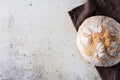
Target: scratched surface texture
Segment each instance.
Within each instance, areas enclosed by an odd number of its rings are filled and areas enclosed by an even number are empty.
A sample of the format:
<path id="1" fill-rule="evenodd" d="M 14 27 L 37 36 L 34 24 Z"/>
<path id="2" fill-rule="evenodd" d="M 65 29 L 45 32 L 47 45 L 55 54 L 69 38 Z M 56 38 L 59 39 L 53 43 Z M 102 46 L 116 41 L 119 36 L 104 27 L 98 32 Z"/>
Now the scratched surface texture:
<path id="1" fill-rule="evenodd" d="M 84 3 L 86 1 L 82 0 L 0 0 L 0 80 L 101 80 L 101 79 L 96 70 L 94 67 L 84 62 L 81 57 L 76 45 L 76 31 L 73 26 L 72 22 L 69 16 L 68 11 Z"/>

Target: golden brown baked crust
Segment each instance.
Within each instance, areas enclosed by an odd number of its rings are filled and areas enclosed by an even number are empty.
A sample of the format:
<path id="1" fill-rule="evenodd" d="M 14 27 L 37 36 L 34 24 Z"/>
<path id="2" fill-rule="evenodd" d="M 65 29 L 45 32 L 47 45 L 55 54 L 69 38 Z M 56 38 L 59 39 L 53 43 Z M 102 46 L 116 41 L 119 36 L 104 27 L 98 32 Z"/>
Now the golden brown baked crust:
<path id="1" fill-rule="evenodd" d="M 120 53 L 119 55 L 120 49 L 119 50 L 120 41 L 119 37 L 120 33 L 120 24 L 116 21 L 113 19 L 109 17 L 103 16 L 93 16 L 95 17 L 91 17 L 87 19 L 86 19 L 80 27 L 78 31 L 77 38 L 77 44 L 82 56 L 83 56 L 84 59 L 93 64 L 97 66 L 111 66 L 119 62 L 120 61 L 119 57 L 120 59 Z"/>

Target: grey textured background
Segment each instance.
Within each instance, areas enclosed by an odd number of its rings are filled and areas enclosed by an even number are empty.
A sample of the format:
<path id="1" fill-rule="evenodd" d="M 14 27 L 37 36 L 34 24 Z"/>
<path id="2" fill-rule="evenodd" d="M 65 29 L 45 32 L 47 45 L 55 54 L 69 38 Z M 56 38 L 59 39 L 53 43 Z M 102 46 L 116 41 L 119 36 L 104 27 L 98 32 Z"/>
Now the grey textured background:
<path id="1" fill-rule="evenodd" d="M 0 0 L 0 80 L 101 80 L 99 75 L 94 67 L 84 62 L 80 56 L 80 54 L 76 45 L 76 32 L 74 28 L 70 18 L 67 12 L 73 8 L 80 5 L 86 1 L 83 0 Z"/>

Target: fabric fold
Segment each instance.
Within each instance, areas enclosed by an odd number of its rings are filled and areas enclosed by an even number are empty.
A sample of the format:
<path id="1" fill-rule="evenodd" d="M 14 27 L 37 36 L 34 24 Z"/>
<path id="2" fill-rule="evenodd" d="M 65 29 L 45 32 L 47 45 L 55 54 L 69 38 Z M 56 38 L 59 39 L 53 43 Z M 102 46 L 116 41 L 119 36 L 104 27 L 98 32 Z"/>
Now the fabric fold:
<path id="1" fill-rule="evenodd" d="M 74 10 L 69 11 L 69 14 L 72 20 L 76 30 L 78 30 L 79 27 L 85 19 L 92 16 L 101 15 L 107 16 L 111 17 L 119 22 L 120 22 L 120 7 L 119 3 L 120 5 L 120 0 L 88 0 L 86 3 L 80 6 L 73 9 Z M 98 72 L 103 80 L 120 80 L 120 63 L 117 64 L 117 65 L 110 67 L 97 67 L 96 65 L 96 68 Z"/>

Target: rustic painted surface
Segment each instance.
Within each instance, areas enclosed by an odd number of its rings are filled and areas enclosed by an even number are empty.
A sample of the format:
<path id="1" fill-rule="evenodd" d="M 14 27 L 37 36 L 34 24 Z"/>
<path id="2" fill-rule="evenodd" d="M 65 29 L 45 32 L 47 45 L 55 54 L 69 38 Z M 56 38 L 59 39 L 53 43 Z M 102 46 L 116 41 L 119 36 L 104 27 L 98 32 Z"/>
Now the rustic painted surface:
<path id="1" fill-rule="evenodd" d="M 87 64 L 81 59 L 79 52 L 76 45 L 76 32 L 74 28 L 70 18 L 67 12 L 73 8 L 83 3 L 85 1 L 79 0 L 45 0 L 0 0 L 0 80 L 101 80 L 95 68 L 94 67 Z"/>

